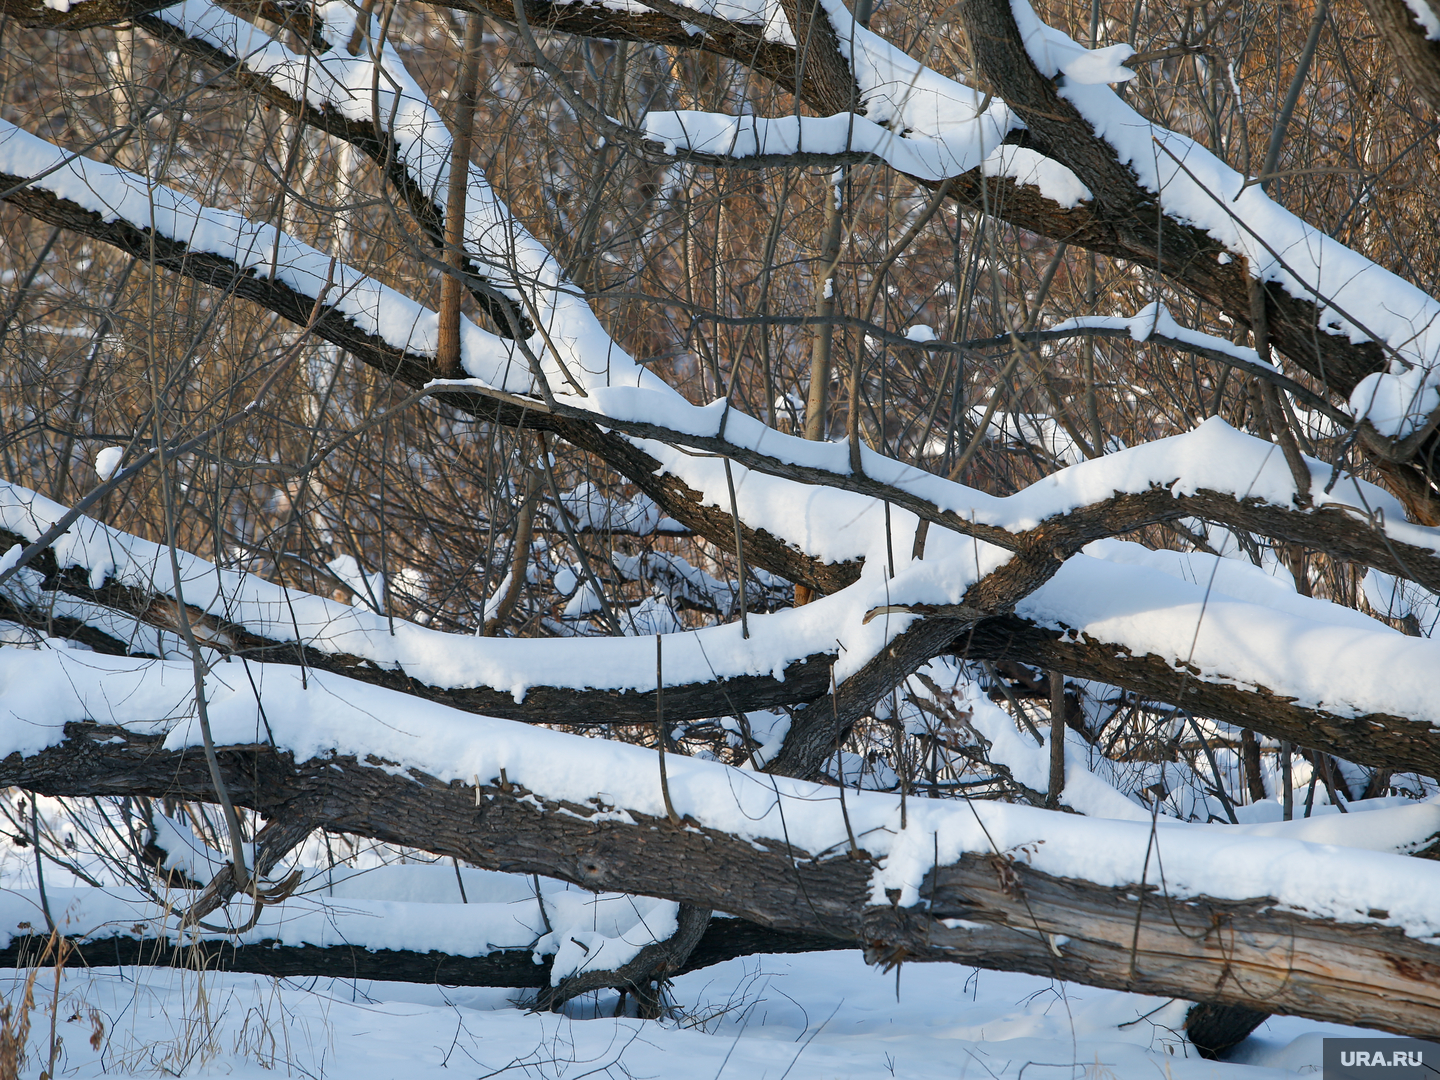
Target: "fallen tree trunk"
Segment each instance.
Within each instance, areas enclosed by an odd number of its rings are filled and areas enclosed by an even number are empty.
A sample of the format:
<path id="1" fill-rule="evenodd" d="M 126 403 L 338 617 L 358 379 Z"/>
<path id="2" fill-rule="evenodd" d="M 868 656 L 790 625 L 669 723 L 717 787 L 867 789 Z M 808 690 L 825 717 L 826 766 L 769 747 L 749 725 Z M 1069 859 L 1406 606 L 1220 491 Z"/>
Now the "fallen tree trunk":
<path id="1" fill-rule="evenodd" d="M 1228 899 L 1168 894 L 1147 880 L 1117 887 L 1053 876 L 1027 865 L 1023 853 L 969 854 L 926 875 L 913 907 L 872 902 L 873 857 L 857 848 L 851 854 L 803 851 L 781 839 L 764 841 L 735 835 L 689 819 L 677 823 L 641 811 L 548 798 L 501 778 L 470 785 L 343 754 L 300 762 L 267 746 L 228 747 L 218 751 L 222 774 L 233 801 L 271 815 L 304 815 L 324 827 L 464 859 L 482 868 L 543 874 L 591 889 L 648 895 L 717 908 L 775 930 L 825 936 L 863 949 L 873 963 L 944 961 L 1036 974 L 1110 988 L 1291 1014 L 1421 1036 L 1440 1028 L 1440 948 L 1376 922 L 1343 923 L 1280 907 L 1272 898 Z M 121 727 L 71 722 L 61 743 L 30 754 L 12 753 L 0 766 L 0 782 L 59 797 L 126 794 L 214 799 L 211 777 L 199 749 L 165 749 L 165 736 L 142 734 Z M 1425 863 L 1396 863 L 1395 870 L 1413 874 Z M 1389 912 L 1371 910 L 1360 918 L 1387 919 Z"/>
<path id="2" fill-rule="evenodd" d="M 442 952 L 368 948 L 356 945 L 298 945 L 269 940 L 239 944 L 225 939 L 205 938 L 179 945 L 169 940 L 119 935 L 66 939 L 66 967 L 155 966 L 260 974 L 275 977 L 321 977 L 461 986 L 483 986 L 537 990 L 550 986 L 550 963 L 535 963 L 531 949 L 505 949 L 474 957 Z M 798 953 L 853 948 L 829 936 L 775 931 L 742 920 L 713 918 L 686 962 L 672 973 L 679 975 L 757 953 Z M 45 958 L 49 935 L 28 934 L 15 937 L 0 953 L 0 968 L 19 968 L 54 962 Z"/>
<path id="3" fill-rule="evenodd" d="M 436 951 L 419 952 L 348 945 L 321 946 L 284 944 L 270 939 L 240 945 L 224 939 L 201 939 L 180 947 L 170 941 L 119 935 L 67 939 L 64 965 L 68 967 L 157 966 L 264 975 L 277 978 L 324 978 L 543 990 L 551 986 L 550 963 L 536 963 L 530 950 L 504 949 L 474 958 Z M 763 954 L 792 954 L 853 949 L 829 936 L 772 930 L 741 919 L 713 918 L 686 961 L 671 974 L 676 977 L 742 957 Z M 1204 1058 L 1218 1058 L 1249 1035 L 1269 1014 L 1239 1007 L 1201 1003 L 1188 1010 L 1185 1031 Z M 0 952 L 0 968 L 20 968 L 45 964 L 51 940 L 47 935 L 20 935 Z"/>

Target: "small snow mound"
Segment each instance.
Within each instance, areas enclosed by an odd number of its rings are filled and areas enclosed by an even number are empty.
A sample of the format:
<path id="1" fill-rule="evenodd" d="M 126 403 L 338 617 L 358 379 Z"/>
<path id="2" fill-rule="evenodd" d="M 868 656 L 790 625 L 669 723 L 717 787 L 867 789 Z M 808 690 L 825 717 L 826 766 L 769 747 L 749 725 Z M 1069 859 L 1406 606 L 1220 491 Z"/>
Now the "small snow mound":
<path id="1" fill-rule="evenodd" d="M 937 340 L 937 336 L 934 330 L 927 325 L 917 324 L 909 327 L 905 332 L 905 337 L 909 340 L 916 342 L 928 342 Z"/>
<path id="2" fill-rule="evenodd" d="M 115 474 L 119 467 L 123 456 L 123 447 L 117 446 L 110 446 L 104 448 L 97 453 L 94 460 L 95 470 L 101 481 L 107 481 Z M 68 10 L 68 2 L 64 0 L 58 0 L 64 7 L 56 7 L 61 11 Z"/>
<path id="3" fill-rule="evenodd" d="M 603 609 L 599 595 L 590 581 L 585 581 L 568 602 L 564 610 L 564 616 L 571 619 L 581 617 Z"/>

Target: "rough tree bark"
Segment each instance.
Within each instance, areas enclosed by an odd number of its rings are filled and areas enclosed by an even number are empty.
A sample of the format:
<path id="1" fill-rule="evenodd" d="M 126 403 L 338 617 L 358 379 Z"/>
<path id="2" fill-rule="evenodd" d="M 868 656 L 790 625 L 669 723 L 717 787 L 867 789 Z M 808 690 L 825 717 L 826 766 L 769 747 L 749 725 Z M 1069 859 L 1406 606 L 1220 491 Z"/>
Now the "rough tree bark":
<path id="1" fill-rule="evenodd" d="M 967 856 L 928 875 L 917 907 L 901 908 L 869 903 L 870 860 L 866 856 L 818 858 L 778 840 L 761 845 L 687 821 L 678 824 L 641 814 L 592 820 L 597 807 L 551 803 L 508 782 L 471 787 L 342 757 L 300 762 L 262 746 L 222 748 L 220 761 L 233 801 L 266 813 L 303 813 L 322 827 L 425 849 L 491 869 L 542 874 L 595 890 L 630 892 L 719 908 L 771 929 L 821 935 L 864 947 L 868 959 L 880 963 L 945 961 L 1038 974 L 1131 991 L 1261 1009 L 1421 1036 L 1440 1027 L 1440 949 L 1378 924 L 1341 924 L 1280 909 L 1267 897 L 1243 901 L 1168 897 L 1152 882 L 1113 888 L 1046 875 L 1011 854 Z M 27 757 L 15 752 L 0 765 L 0 782 L 51 795 L 151 794 L 204 800 L 213 794 L 209 772 L 199 752 L 162 750 L 163 736 L 145 736 L 120 728 L 72 722 L 64 742 Z"/>

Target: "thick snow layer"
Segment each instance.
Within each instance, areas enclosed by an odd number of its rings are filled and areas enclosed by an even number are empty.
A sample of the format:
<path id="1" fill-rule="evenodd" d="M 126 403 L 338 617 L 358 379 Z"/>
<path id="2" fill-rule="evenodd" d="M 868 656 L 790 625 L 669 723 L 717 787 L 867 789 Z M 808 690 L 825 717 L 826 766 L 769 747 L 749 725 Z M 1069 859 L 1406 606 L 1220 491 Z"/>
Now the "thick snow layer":
<path id="1" fill-rule="evenodd" d="M 255 576 L 219 568 L 188 553 L 179 552 L 180 584 L 187 604 L 277 640 L 302 640 L 316 649 L 360 657 L 386 668 L 399 667 L 421 682 L 438 687 L 492 687 L 522 700 L 529 687 L 540 686 L 651 691 L 655 685 L 654 642 L 624 638 L 508 639 L 446 633 L 273 584 Z M 865 612 L 885 604 L 887 593 L 878 562 L 859 584 L 804 607 L 750 617 L 748 639 L 739 625 L 723 625 L 672 636 L 665 649 L 665 684 L 673 686 L 741 675 L 769 675 L 781 679 L 789 662 L 814 654 L 839 653 L 835 672 L 842 681 L 883 647 L 910 622 L 906 617 L 862 623 Z M 96 588 L 110 576 L 124 584 L 176 595 L 168 548 L 114 530 L 83 517 L 53 546 L 59 565 L 84 567 Z M 60 506 L 23 488 L 0 483 L 0 526 L 33 540 L 64 513 Z"/>
<path id="2" fill-rule="evenodd" d="M 903 173 L 933 181 L 962 173 L 985 163 L 988 175 L 1009 176 L 1066 195 L 1085 190 L 1065 167 L 1028 151 L 1029 156 L 998 153 L 997 146 L 1013 122 L 1006 107 L 994 104 L 964 125 L 947 125 L 943 136 L 925 137 L 929 131 L 901 134 L 859 114 L 841 113 L 829 117 L 785 116 L 772 118 L 693 111 L 651 112 L 644 121 L 644 133 L 662 144 L 667 154 L 694 151 L 737 158 L 804 153 L 830 155 L 853 152 L 873 154 Z"/>
<path id="3" fill-rule="evenodd" d="M 1390 714 L 1440 731 L 1440 642 L 1406 636 L 1355 611 L 1299 596 L 1258 570 L 1250 574 L 1238 560 L 1152 552 L 1137 545 L 1111 541 L 1086 548 L 1102 557 L 1075 556 L 1051 580 L 1016 606 L 1016 613 L 1039 623 L 1126 648 L 1135 655 L 1154 654 L 1195 669 L 1200 678 L 1250 689 L 1261 687 L 1306 707 L 1320 708 L 1342 716 Z"/>
<path id="4" fill-rule="evenodd" d="M 1207 490 L 1294 508 L 1295 481 L 1277 445 L 1238 431 L 1214 416 L 1187 433 L 1146 443 L 1063 469 L 1008 497 L 997 497 L 861 448 L 864 475 L 978 523 L 1021 533 L 1045 519 L 1105 500 L 1117 493 L 1140 493 L 1161 485 L 1178 495 Z M 883 506 L 869 497 L 822 490 L 732 466 L 742 518 L 752 527 L 763 528 L 826 561 L 841 561 L 884 550 Z M 591 394 L 592 405 L 614 418 L 661 423 L 684 436 L 723 437 L 731 444 L 763 453 L 778 462 L 820 469 L 842 478 L 850 473 L 849 446 L 841 442 L 815 442 L 780 433 L 720 402 L 664 411 L 663 396 L 644 390 L 611 387 Z M 1327 495 L 1330 466 L 1309 458 L 1314 506 L 1339 506 L 1380 528 L 1393 539 L 1440 551 L 1440 532 L 1407 523 L 1400 501 L 1377 486 L 1344 475 Z M 708 504 L 730 508 L 722 463 L 645 440 L 643 448 L 702 495 Z M 913 532 L 915 517 L 906 514 L 897 534 L 892 510 L 892 538 Z M 823 516 L 810 514 L 811 503 L 823 507 Z M 860 523 L 868 507 L 880 512 Z M 821 536 L 808 522 L 821 521 Z"/>
<path id="5" fill-rule="evenodd" d="M 1134 51 L 1126 44 L 1091 51 L 1039 20 L 1026 0 L 1014 0 L 1013 10 L 1032 60 L 1044 75 L 1062 78 L 1060 90 L 1173 217 L 1204 229 L 1232 254 L 1245 257 L 1250 273 L 1318 306 L 1321 331 L 1382 343 L 1392 355 L 1388 370 L 1361 381 L 1351 398 L 1351 407 L 1384 434 L 1407 435 L 1440 405 L 1440 305 L 1427 294 L 1294 216 L 1194 141 L 1145 120 L 1107 86 L 1134 76 L 1123 63 Z M 841 114 L 826 118 L 732 116 L 704 113 L 656 113 L 647 122 L 647 131 L 673 152 L 680 147 L 744 156 L 765 153 L 872 151 L 902 171 L 933 181 L 983 165 L 986 172 L 1036 184 L 1060 205 L 1073 206 L 1091 195 L 1068 169 L 1037 154 L 999 145 L 1005 134 L 1021 124 L 1000 101 L 984 101 L 973 89 L 939 75 L 858 24 L 840 0 L 824 0 L 858 84 L 864 115 Z M 1409 0 L 1420 22 L 1433 37 L 1440 25 L 1425 0 Z"/>
<path id="6" fill-rule="evenodd" d="M 294 98 L 352 119 L 382 125 L 396 138 L 398 161 L 422 192 L 444 193 L 449 181 L 451 138 L 442 118 L 387 42 L 373 58 L 367 49 L 355 57 L 336 47 L 314 57 L 293 51 L 251 23 L 204 0 L 184 0 L 155 14 L 173 26 L 236 57 L 246 68 Z M 466 252 L 508 293 L 530 298 L 526 310 L 542 325 L 545 334 L 531 342 L 551 386 L 568 384 L 567 375 L 584 387 L 616 382 L 659 390 L 669 387 L 634 361 L 607 334 L 581 294 L 567 279 L 551 253 L 514 217 L 489 184 L 481 168 L 472 164 L 468 173 L 465 231 Z M 495 388 L 524 393 L 533 390 L 528 362 L 499 338 L 472 352 L 471 337 L 479 331 L 468 324 L 461 358 L 470 375 Z M 331 0 L 316 7 L 329 41 L 347 42 L 354 26 L 355 9 L 341 0 Z M 409 339 L 415 351 L 426 352 L 437 316 L 424 308 Z M 675 403 L 685 400 L 671 390 Z"/>
<path id="7" fill-rule="evenodd" d="M 986 148 L 969 167 L 974 167 L 1009 131 L 1022 126 L 1007 106 L 965 85 L 938 74 L 859 23 L 841 0 L 822 0 L 836 32 L 841 54 L 848 60 L 861 93 L 861 104 L 869 120 L 906 133 L 907 138 L 917 141 L 929 139 L 948 145 L 973 143 Z M 983 136 L 977 140 L 973 127 L 982 125 Z"/>
<path id="8" fill-rule="evenodd" d="M 1010 145 L 999 145 L 981 163 L 983 175 L 993 177 L 1008 177 L 1023 185 L 1035 186 L 1044 197 L 1066 208 L 1073 208 L 1093 198 L 1093 194 L 1068 167 L 1029 148 Z"/>
<path id="9" fill-rule="evenodd" d="M 502 774 L 542 798 L 596 806 L 596 815 L 623 820 L 631 810 L 659 818 L 666 813 L 652 751 L 454 712 L 442 706 L 313 670 L 304 685 L 299 670 L 251 664 L 274 744 L 302 761 L 368 753 L 449 782 L 489 782 Z M 1346 922 L 1377 921 L 1423 938 L 1440 934 L 1440 866 L 1423 860 L 1397 863 L 1398 856 L 1201 826 L 1167 830 L 1161 838 L 1168 891 L 1177 896 L 1203 894 L 1224 898 L 1273 897 L 1279 905 Z M 1145 880 L 1149 823 L 1079 817 L 1012 805 L 909 799 L 906 828 L 900 828 L 900 799 L 876 792 L 852 792 L 847 799 L 848 820 L 861 844 L 881 860 L 871 882 L 875 902 L 885 903 L 886 889 L 899 889 L 901 905 L 915 904 L 925 872 L 968 851 L 1029 851 L 1032 864 L 1049 873 L 1119 886 Z M 187 664 L 0 647 L 0 696 L 6 711 L 0 726 L 0 755 L 30 753 L 63 740 L 63 724 L 88 718 L 163 734 L 167 750 L 197 746 L 201 736 L 192 709 L 193 671 Z M 745 771 L 693 758 L 673 757 L 668 768 L 674 809 L 708 827 L 744 837 L 786 841 L 815 855 L 838 854 L 847 846 L 847 830 L 836 789 Z M 250 679 L 230 678 L 221 664 L 207 680 L 208 710 L 216 743 L 254 743 L 265 736 Z M 1394 825 L 1386 809 L 1367 815 L 1374 828 L 1433 829 L 1430 818 Z"/>
<path id="10" fill-rule="evenodd" d="M 932 530 L 924 561 L 901 563 L 894 578 L 883 575 L 889 550 L 907 551 L 917 518 L 892 508 L 888 546 L 883 503 L 865 497 L 734 470 L 741 517 L 828 560 L 866 559 L 860 582 L 813 604 L 751 618 L 749 639 L 733 624 L 672 636 L 665 665 L 667 685 L 706 682 L 718 676 L 769 674 L 780 678 L 789 662 L 815 654 L 837 655 L 836 676 L 843 681 L 909 625 L 910 616 L 894 615 L 864 623 L 867 611 L 899 604 L 959 603 L 969 585 L 1007 560 L 1005 551 L 944 530 Z M 288 640 L 297 635 L 315 648 L 358 656 L 439 687 L 490 686 L 520 698 L 534 685 L 650 690 L 654 684 L 653 652 L 644 641 L 609 638 L 542 641 L 447 634 L 281 587 L 181 554 L 179 559 L 186 602 L 266 635 Z M 995 498 L 873 454 L 868 460 L 900 486 L 977 522 L 1017 531 L 1122 491 L 1144 491 L 1161 484 L 1180 494 L 1204 488 L 1286 504 L 1294 483 L 1277 447 L 1237 432 L 1215 418 L 1189 433 L 1067 468 L 1008 498 Z M 1231 678 L 1339 711 L 1391 713 L 1433 723 L 1429 684 L 1415 671 L 1437 670 L 1424 641 L 1401 639 L 1381 625 L 1328 604 L 1289 597 L 1291 629 L 1343 652 L 1335 622 L 1360 635 L 1370 664 L 1399 666 L 1393 681 L 1366 674 L 1363 665 L 1340 657 L 1328 676 L 1286 637 L 1249 634 L 1247 648 L 1213 652 L 1200 668 L 1216 678 Z M 1168 593 L 1129 591 L 1123 620 L 1090 582 L 1095 574 L 1123 575 L 1078 557 L 1021 609 L 1044 621 L 1058 621 L 1106 640 L 1123 631 L 1132 650 L 1183 659 L 1190 655 L 1196 617 L 1178 617 Z M 54 547 L 61 565 L 83 567 L 96 587 L 107 578 L 173 595 L 169 551 L 82 518 Z M 1314 462 L 1316 501 L 1346 506 L 1376 522 L 1393 538 L 1433 549 L 1440 545 L 1434 531 L 1407 524 L 1395 499 L 1371 486 L 1346 479 L 1328 497 L 1319 491 L 1329 470 Z M 738 414 L 730 414 L 726 436 L 839 470 L 848 467 L 845 445 L 793 440 Z M 0 525 L 31 539 L 62 514 L 62 508 L 22 488 L 0 487 Z M 665 468 L 676 468 L 706 501 L 729 508 L 722 462 L 647 443 Z M 1115 547 L 1107 551 L 1134 562 L 1143 548 Z M 1237 574 L 1241 564 L 1232 562 L 1215 573 Z M 1169 556 L 1144 554 L 1151 567 Z"/>
<path id="11" fill-rule="evenodd" d="M 824 6 L 836 30 L 841 53 L 848 60 L 860 91 L 857 113 L 822 118 L 759 118 L 688 112 L 651 114 L 645 131 L 673 152 L 682 147 L 738 156 L 760 153 L 871 151 L 902 171 L 933 180 L 966 172 L 986 162 L 1008 132 L 1022 126 L 1007 105 L 935 72 L 860 24 L 840 0 L 826 0 Z M 1063 181 L 1064 166 L 1040 168 L 1022 156 L 1001 158 L 987 174 L 1013 176 L 1022 183 L 1061 184 L 1073 194 L 1079 181 Z M 774 40 L 794 44 L 779 4 L 757 4 L 746 21 L 784 26 L 784 35 L 766 33 Z M 713 10 L 704 0 L 693 0 L 689 5 L 701 10 Z"/>
<path id="12" fill-rule="evenodd" d="M 1085 554 L 1112 564 L 1147 568 L 1159 571 L 1201 588 L 1210 594 L 1271 608 L 1302 620 L 1386 635 L 1396 633 L 1389 626 L 1357 610 L 1299 594 L 1289 573 L 1273 574 L 1244 558 L 1224 558 L 1202 552 L 1184 552 L 1149 549 L 1138 543 L 1109 539 L 1092 542 L 1084 550 Z"/>
<path id="13" fill-rule="evenodd" d="M 188 901 L 183 893 L 170 895 L 171 913 L 134 888 L 47 888 L 46 896 L 52 916 L 72 936 L 157 938 L 176 942 L 207 938 L 250 944 L 271 941 L 288 946 L 354 946 L 371 950 L 436 951 L 469 958 L 501 950 L 531 950 L 537 964 L 553 956 L 552 983 L 585 970 L 612 970 L 631 960 L 643 947 L 673 934 L 678 908 L 674 902 L 610 893 L 596 894 L 562 882 L 467 868 L 458 872 L 449 864 L 388 866 L 364 870 L 308 870 L 294 896 L 279 904 L 265 905 L 253 927 L 237 932 L 191 928 L 181 933 L 175 915 Z M 172 845 L 165 869 L 182 869 L 203 883 L 228 860 L 204 847 L 188 829 L 157 820 L 157 841 Z M 45 924 L 40 894 L 34 889 L 0 890 L 0 948 Z M 228 912 L 239 920 L 249 919 L 249 906 L 241 902 Z"/>

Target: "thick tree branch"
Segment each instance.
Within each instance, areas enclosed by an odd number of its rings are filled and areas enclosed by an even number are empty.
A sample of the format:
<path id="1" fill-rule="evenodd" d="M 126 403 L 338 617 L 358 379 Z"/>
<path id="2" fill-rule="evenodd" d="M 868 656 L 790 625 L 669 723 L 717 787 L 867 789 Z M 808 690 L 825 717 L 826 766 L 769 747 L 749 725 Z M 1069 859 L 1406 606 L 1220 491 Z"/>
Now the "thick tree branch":
<path id="1" fill-rule="evenodd" d="M 26 182 L 29 178 L 0 174 L 0 189 L 12 189 L 5 200 L 41 220 L 99 240 L 144 260 L 153 256 L 159 266 L 257 304 L 303 327 L 317 307 L 313 299 L 281 282 L 246 271 L 222 255 L 190 250 L 185 243 L 145 231 L 125 221 L 106 221 L 103 216 Z M 733 543 L 734 522 L 728 511 L 702 505 L 699 496 L 674 476 L 657 476 L 660 463 L 615 434 L 599 430 L 582 411 L 563 418 L 548 414 L 539 402 L 456 389 L 432 395 L 465 414 L 511 426 L 555 431 L 579 448 L 595 453 L 642 489 L 673 518 L 724 547 Z M 441 376 L 433 356 L 399 348 L 362 328 L 333 304 L 323 305 L 313 327 L 315 335 L 340 347 L 363 363 L 410 387 L 420 388 Z M 741 525 L 745 547 L 751 563 L 826 592 L 836 591 L 853 578 L 854 568 L 843 564 L 826 564 L 763 531 Z"/>
<path id="2" fill-rule="evenodd" d="M 187 610 L 191 625 L 204 644 L 222 654 L 257 662 L 286 664 L 335 673 L 372 686 L 382 687 L 474 714 L 526 722 L 578 727 L 646 723 L 654 719 L 654 689 L 605 690 L 533 685 L 519 703 L 511 690 L 487 686 L 437 687 L 412 677 L 400 669 L 379 667 L 368 658 L 292 640 L 268 638 L 234 622 L 206 613 L 192 606 Z M 711 681 L 665 686 L 666 715 L 675 723 L 810 701 L 827 693 L 830 658 L 824 654 L 797 660 L 786 668 L 784 681 L 764 675 L 717 678 Z M 44 554 L 31 565 L 47 576 L 43 587 L 126 614 L 157 629 L 178 632 L 178 612 L 173 598 L 109 580 L 93 589 L 83 569 L 57 569 L 53 553 Z M 125 642 L 72 618 L 51 628 L 52 633 L 81 640 L 102 653 L 130 655 Z M 44 608 L 26 609 L 9 597 L 0 613 L 43 628 L 49 623 Z M 0 550 L 12 544 L 16 535 L 0 529 Z"/>
<path id="3" fill-rule="evenodd" d="M 1014 660 L 1042 669 L 1055 669 L 1070 677 L 1093 680 L 1119 687 L 1149 700 L 1183 708 L 1193 714 L 1252 729 L 1272 737 L 1366 765 L 1431 776 L 1440 775 L 1440 742 L 1428 729 L 1406 718 L 1374 713 L 1351 716 L 1300 705 L 1269 690 L 1206 677 L 1192 667 L 1155 654 L 1135 655 L 1125 645 L 1084 636 L 1080 640 L 1013 614 L 983 620 L 956 636 L 952 647 L 958 656 L 978 660 Z"/>
<path id="4" fill-rule="evenodd" d="M 1137 882 L 1116 888 L 1047 875 L 1011 854 L 967 856 L 926 876 L 919 906 L 903 908 L 871 904 L 868 858 L 818 858 L 778 839 L 761 845 L 690 821 L 677 825 L 636 812 L 596 814 L 598 807 L 555 803 L 501 780 L 474 788 L 342 757 L 300 762 L 260 746 L 224 748 L 220 755 L 233 799 L 264 812 L 296 800 L 319 809 L 319 822 L 327 828 L 414 846 L 493 869 L 539 873 L 593 889 L 630 892 L 717 907 L 770 928 L 863 943 L 872 962 L 942 961 L 1021 971 L 1143 993 L 1212 1001 L 1423 1036 L 1440 1025 L 1440 950 L 1392 928 L 1311 918 L 1261 897 L 1245 901 L 1166 897 L 1156 884 Z M 152 794 L 204 800 L 210 793 L 209 775 L 199 752 L 163 750 L 163 736 L 143 736 L 115 727 L 72 722 L 64 742 L 29 756 L 13 753 L 0 767 L 0 781 L 50 795 Z"/>
<path id="5" fill-rule="evenodd" d="M 46 4 L 41 0 L 0 0 L 0 17 L 14 20 L 21 26 L 34 29 L 76 30 L 123 25 L 141 15 L 172 5 L 177 0 L 83 0 L 67 5 L 64 10 Z"/>
<path id="6" fill-rule="evenodd" d="M 317 977 L 404 982 L 451 986 L 480 986 L 541 989 L 550 986 L 550 964 L 536 964 L 530 949 L 505 949 L 474 957 L 435 951 L 425 952 L 340 945 L 293 945 L 271 940 L 240 944 L 225 939 L 203 938 L 178 947 L 172 941 L 123 935 L 71 937 L 67 954 L 67 965 L 93 967 L 128 966 L 194 966 L 201 970 L 263 974 L 278 978 Z M 686 961 L 671 977 L 758 953 L 798 953 L 855 948 L 830 936 L 772 930 L 740 919 L 712 919 Z M 18 934 L 0 952 L 0 968 L 24 967 L 42 955 L 50 937 Z"/>

